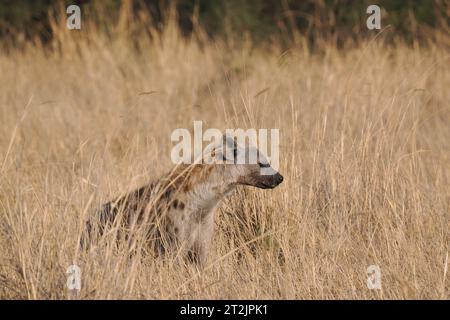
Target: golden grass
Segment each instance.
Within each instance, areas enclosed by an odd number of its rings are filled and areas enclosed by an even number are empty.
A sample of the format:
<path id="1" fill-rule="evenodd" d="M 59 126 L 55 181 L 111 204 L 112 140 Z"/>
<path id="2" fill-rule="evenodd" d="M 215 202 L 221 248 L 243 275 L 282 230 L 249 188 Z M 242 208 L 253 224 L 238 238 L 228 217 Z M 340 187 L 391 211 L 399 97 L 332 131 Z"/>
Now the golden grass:
<path id="1" fill-rule="evenodd" d="M 258 48 L 249 41 L 240 44 L 205 40 L 200 31 L 191 38 L 183 39 L 174 24 L 169 24 L 161 35 L 148 28 L 131 38 L 119 30 L 109 38 L 91 25 L 79 32 L 58 28 L 52 50 L 45 50 L 38 42 L 0 55 L 0 298 L 63 299 L 70 297 L 66 284 L 66 267 L 75 263 L 82 269 L 82 288 L 78 299 L 184 299 L 247 298 L 270 299 L 448 299 L 450 295 L 448 273 L 450 236 L 450 58 L 447 47 L 438 43 L 411 48 L 401 43 L 394 46 L 383 45 L 383 37 L 346 49 L 325 46 L 315 54 L 300 41 L 288 50 L 282 50 L 275 44 Z M 280 128 L 280 162 L 285 181 L 279 188 L 269 191 L 243 188 L 221 206 L 209 265 L 204 272 L 144 256 L 129 256 L 105 243 L 95 255 L 82 253 L 77 246 L 84 220 L 100 203 L 140 185 L 170 169 L 171 132 L 177 128 L 191 128 L 194 120 L 202 120 L 206 126 L 221 128 Z M 373 264 L 381 266 L 383 290 L 368 290 L 366 268 Z"/>

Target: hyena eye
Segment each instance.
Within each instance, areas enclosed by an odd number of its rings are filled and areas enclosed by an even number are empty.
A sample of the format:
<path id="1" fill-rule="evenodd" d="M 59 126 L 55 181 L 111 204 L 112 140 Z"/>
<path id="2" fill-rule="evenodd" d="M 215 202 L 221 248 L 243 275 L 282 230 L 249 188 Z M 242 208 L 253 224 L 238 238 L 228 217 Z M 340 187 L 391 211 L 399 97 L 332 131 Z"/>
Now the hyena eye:
<path id="1" fill-rule="evenodd" d="M 270 167 L 270 164 L 268 163 L 264 163 L 258 162 L 258 165 L 262 168 L 266 168 Z"/>

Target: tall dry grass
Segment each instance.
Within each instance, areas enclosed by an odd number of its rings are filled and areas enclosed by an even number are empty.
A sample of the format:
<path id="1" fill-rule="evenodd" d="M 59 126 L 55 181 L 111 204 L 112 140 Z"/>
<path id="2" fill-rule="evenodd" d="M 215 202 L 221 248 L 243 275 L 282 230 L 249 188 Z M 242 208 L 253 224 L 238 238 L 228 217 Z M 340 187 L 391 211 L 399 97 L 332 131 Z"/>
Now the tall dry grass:
<path id="1" fill-rule="evenodd" d="M 192 37 L 183 38 L 174 23 L 169 23 L 161 34 L 148 27 L 130 35 L 131 26 L 120 21 L 113 26 L 109 36 L 84 20 L 82 32 L 64 30 L 57 18 L 53 23 L 55 37 L 51 50 L 36 42 L 0 55 L 0 298 L 63 299 L 71 296 L 66 287 L 68 265 L 78 264 L 82 271 L 82 289 L 78 297 L 84 299 L 234 298 L 279 299 L 448 299 L 450 294 L 448 273 L 450 236 L 450 58 L 448 48 L 438 42 L 412 48 L 400 42 L 393 46 L 383 44 L 383 33 L 371 41 L 344 50 L 325 45 L 317 54 L 300 41 L 287 51 L 274 44 L 258 48 L 249 41 L 242 43 L 206 40 L 199 29 Z M 229 128 L 279 128 L 281 136 L 280 159 L 285 182 L 278 188 L 270 191 L 242 188 L 222 205 L 217 216 L 216 232 L 208 266 L 203 272 L 146 256 L 129 256 L 105 242 L 95 255 L 81 252 L 77 246 L 84 220 L 101 203 L 146 182 L 170 169 L 171 132 L 177 128 L 191 128 L 193 120 L 203 120 L 206 127 Z M 366 285 L 368 265 L 379 265 L 382 273 L 382 290 L 369 290 Z"/>

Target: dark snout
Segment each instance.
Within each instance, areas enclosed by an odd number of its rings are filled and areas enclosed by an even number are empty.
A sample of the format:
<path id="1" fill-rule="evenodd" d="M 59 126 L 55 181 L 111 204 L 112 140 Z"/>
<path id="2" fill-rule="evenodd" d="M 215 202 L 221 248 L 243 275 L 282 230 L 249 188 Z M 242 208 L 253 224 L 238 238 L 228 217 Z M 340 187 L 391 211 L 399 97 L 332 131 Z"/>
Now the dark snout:
<path id="1" fill-rule="evenodd" d="M 276 184 L 275 186 L 276 186 L 280 184 L 281 184 L 284 179 L 282 175 L 279 173 L 278 172 L 275 176 L 275 180 Z"/>
<path id="2" fill-rule="evenodd" d="M 284 179 L 282 175 L 278 172 L 272 175 L 270 175 L 260 176 L 259 181 L 260 182 L 256 185 L 258 188 L 265 189 L 272 189 L 279 185 L 283 180 Z"/>

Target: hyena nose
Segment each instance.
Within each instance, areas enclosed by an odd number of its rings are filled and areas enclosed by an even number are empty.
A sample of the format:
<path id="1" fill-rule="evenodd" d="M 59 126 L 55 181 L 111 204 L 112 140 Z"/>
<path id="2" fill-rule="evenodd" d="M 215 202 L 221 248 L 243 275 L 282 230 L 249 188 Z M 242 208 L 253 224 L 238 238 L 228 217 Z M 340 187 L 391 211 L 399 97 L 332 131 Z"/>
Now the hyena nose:
<path id="1" fill-rule="evenodd" d="M 277 185 L 278 184 L 280 184 L 284 179 L 282 175 L 278 173 L 277 173 L 276 177 L 275 177 Z"/>

